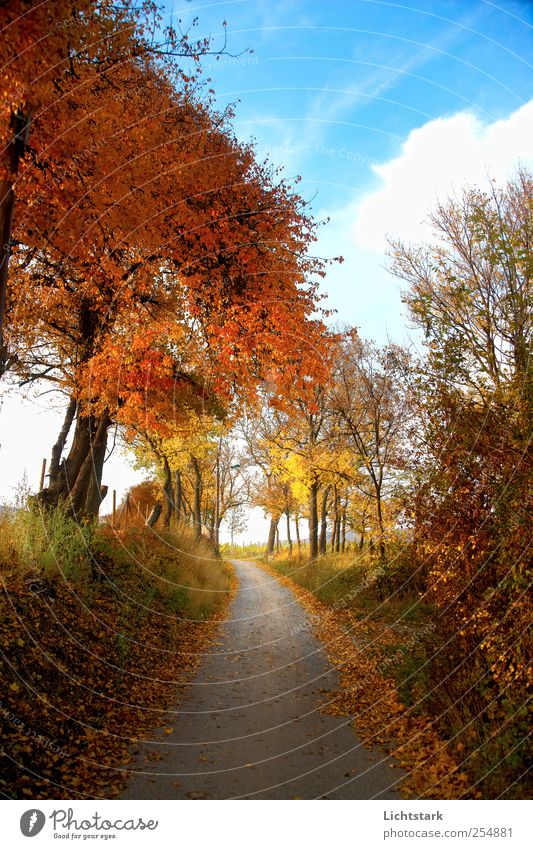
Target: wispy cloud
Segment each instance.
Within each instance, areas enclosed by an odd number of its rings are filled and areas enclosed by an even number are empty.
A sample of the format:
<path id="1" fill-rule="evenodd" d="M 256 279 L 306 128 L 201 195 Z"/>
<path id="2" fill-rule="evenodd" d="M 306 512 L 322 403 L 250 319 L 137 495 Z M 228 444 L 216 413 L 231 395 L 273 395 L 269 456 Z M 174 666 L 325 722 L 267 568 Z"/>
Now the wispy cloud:
<path id="1" fill-rule="evenodd" d="M 396 39 L 395 59 L 388 58 L 386 64 L 371 63 L 367 61 L 362 62 L 356 58 L 341 60 L 353 66 L 351 71 L 332 75 L 324 83 L 323 89 L 314 99 L 308 112 L 309 124 L 309 131 L 316 135 L 326 131 L 327 123 L 341 119 L 352 120 L 358 107 L 366 107 L 370 101 L 379 98 L 392 89 L 403 79 L 440 55 L 447 52 L 450 47 L 464 36 L 466 26 L 470 27 L 475 21 L 475 14 L 461 20 L 458 25 L 449 26 L 430 42 L 423 45 L 405 38 Z M 374 69 L 367 76 L 354 82 L 354 69 L 373 65 Z M 322 124 L 322 131 L 316 122 L 319 117 Z"/>

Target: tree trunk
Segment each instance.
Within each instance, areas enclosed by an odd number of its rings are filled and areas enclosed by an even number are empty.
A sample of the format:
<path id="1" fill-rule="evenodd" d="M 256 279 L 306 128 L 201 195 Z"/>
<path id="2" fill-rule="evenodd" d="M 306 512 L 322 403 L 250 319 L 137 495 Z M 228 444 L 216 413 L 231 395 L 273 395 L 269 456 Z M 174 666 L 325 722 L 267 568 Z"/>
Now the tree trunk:
<path id="1" fill-rule="evenodd" d="M 385 555 L 385 534 L 382 510 L 381 493 L 380 491 L 377 491 L 377 506 L 378 528 L 379 533 L 378 546 L 379 555 L 380 559 L 384 559 Z"/>
<path id="2" fill-rule="evenodd" d="M 72 513 L 78 518 L 87 515 L 93 518 L 97 515 L 102 498 L 101 481 L 107 443 L 107 434 L 111 421 L 108 415 L 104 414 L 100 419 L 93 438 L 89 442 L 89 446 L 68 496 Z"/>
<path id="3" fill-rule="evenodd" d="M 175 475 L 175 483 L 174 506 L 174 512 L 177 523 L 178 522 L 182 521 L 182 484 L 180 471 L 176 470 Z"/>
<path id="4" fill-rule="evenodd" d="M 341 544 L 342 552 L 344 553 L 346 549 L 346 527 L 347 521 L 346 517 L 347 509 L 347 505 L 345 505 L 342 513 L 342 517 Z"/>
<path id="5" fill-rule="evenodd" d="M 273 553 L 275 544 L 277 527 L 279 521 L 279 517 L 271 516 L 270 526 L 269 531 L 266 554 L 268 555 Z"/>
<path id="6" fill-rule="evenodd" d="M 91 479 L 91 468 L 93 464 L 100 471 L 96 476 L 96 492 L 100 493 L 101 473 L 105 456 L 105 447 L 103 443 L 107 441 L 107 432 L 110 422 L 106 413 L 101 419 L 91 416 L 82 416 L 78 414 L 72 443 L 67 458 L 59 466 L 48 486 L 39 495 L 41 501 L 49 506 L 56 507 L 60 501 L 71 500 L 72 491 L 77 485 L 77 492 L 76 496 L 79 507 L 78 511 L 83 512 L 83 504 L 87 497 L 89 484 Z M 83 476 L 78 485 L 78 480 L 84 467 Z M 99 457 L 99 451 L 103 447 L 103 455 Z M 97 434 L 102 425 L 100 435 L 97 440 Z M 68 423 L 65 419 L 62 431 Z M 59 437 L 56 446 L 61 441 Z"/>
<path id="7" fill-rule="evenodd" d="M 337 493 L 336 506 L 336 513 L 337 529 L 335 551 L 337 554 L 340 553 L 341 541 L 342 517 L 342 512 L 339 497 Z"/>
<path id="8" fill-rule="evenodd" d="M 161 514 L 162 510 L 162 506 L 159 504 L 155 504 L 146 522 L 146 526 L 151 528 L 155 526 Z"/>
<path id="9" fill-rule="evenodd" d="M 362 551 L 364 546 L 366 523 L 367 516 L 366 515 L 366 511 L 363 511 L 362 516 L 361 522 L 360 533 L 359 550 Z"/>
<path id="10" fill-rule="evenodd" d="M 333 503 L 334 517 L 332 533 L 331 542 L 331 552 L 334 553 L 336 549 L 336 544 L 338 539 L 339 531 L 339 525 L 338 502 L 338 495 L 337 488 L 338 487 L 334 486 L 334 498 Z"/>
<path id="11" fill-rule="evenodd" d="M 193 515 L 193 520 L 195 532 L 195 536 L 199 539 L 201 537 L 202 529 L 201 501 L 202 479 L 199 464 L 196 458 L 192 457 L 191 461 L 194 473 L 194 492 Z"/>
<path id="12" fill-rule="evenodd" d="M 96 519 L 100 509 L 100 505 L 109 491 L 109 487 L 99 482 L 102 477 L 107 441 L 98 453 L 100 455 L 99 466 L 101 462 L 101 468 L 97 471 L 93 469 L 93 473 L 90 480 L 85 501 L 85 506 L 83 510 L 83 515 L 87 516 L 91 519 Z"/>
<path id="13" fill-rule="evenodd" d="M 193 512 L 190 503 L 187 498 L 183 489 L 182 490 L 182 516 L 187 525 L 190 526 L 192 522 L 193 516 Z"/>
<path id="14" fill-rule="evenodd" d="M 59 434 L 56 442 L 52 448 L 51 453 L 51 459 L 49 469 L 49 486 L 56 484 L 59 476 L 61 458 L 67 438 L 73 423 L 77 407 L 76 399 L 72 397 L 69 402 L 62 427 Z"/>
<path id="15" fill-rule="evenodd" d="M 172 483 L 172 476 L 170 467 L 167 459 L 163 456 L 163 466 L 165 478 L 164 480 L 163 489 L 164 500 L 165 506 L 163 518 L 163 527 L 168 530 L 170 526 L 170 522 L 174 511 L 173 490 Z"/>
<path id="16" fill-rule="evenodd" d="M 219 554 L 219 534 L 221 518 L 220 515 L 221 509 L 221 505 L 220 501 L 221 497 L 220 461 L 222 439 L 220 436 L 217 448 L 215 474 L 215 494 L 214 517 L 213 523 L 214 545 L 216 553 Z"/>
<path id="17" fill-rule="evenodd" d="M 337 488 L 335 485 L 333 488 L 333 526 L 331 530 L 331 552 L 334 553 L 335 549 L 335 543 L 337 539 L 338 529 L 339 507 L 337 497 Z"/>
<path id="18" fill-rule="evenodd" d="M 313 560 L 317 558 L 319 553 L 318 548 L 318 514 L 317 503 L 319 486 L 318 481 L 315 477 L 312 481 L 310 488 L 309 507 L 309 533 L 310 559 Z"/>
<path id="19" fill-rule="evenodd" d="M 329 486 L 324 489 L 322 497 L 320 530 L 319 545 L 319 551 L 320 555 L 325 554 L 327 549 L 327 510 L 330 487 Z"/>
<path id="20" fill-rule="evenodd" d="M 18 111 L 11 115 L 10 129 L 13 135 L 4 149 L 6 160 L 1 169 L 7 171 L 6 178 L 0 181 L 0 376 L 4 374 L 8 366 L 8 354 L 4 341 L 4 316 L 6 303 L 8 276 L 8 269 L 11 247 L 11 238 L 15 197 L 14 183 L 18 173 L 20 159 L 27 147 L 30 122 L 30 117 Z"/>
<path id="21" fill-rule="evenodd" d="M 280 549 L 280 542 L 279 531 L 279 527 L 277 527 L 276 530 L 276 550 L 279 555 Z"/>
<path id="22" fill-rule="evenodd" d="M 290 511 L 287 507 L 286 514 L 287 537 L 289 552 L 289 557 L 292 557 L 293 550 L 292 549 L 292 543 L 290 523 Z"/>
<path id="23" fill-rule="evenodd" d="M 57 506 L 62 499 L 66 499 L 77 478 L 84 461 L 89 453 L 91 444 L 94 438 L 94 420 L 90 417 L 77 415 L 73 440 L 67 458 L 60 464 L 58 472 L 54 479 L 50 479 L 49 485 L 40 494 L 40 500 L 51 506 Z"/>
<path id="24" fill-rule="evenodd" d="M 331 552 L 333 553 L 335 550 L 335 546 L 337 535 L 337 519 L 338 518 L 334 517 L 332 528 L 331 541 Z"/>
<path id="25" fill-rule="evenodd" d="M 301 548 L 301 542 L 299 524 L 299 517 L 297 513 L 295 516 L 295 526 L 296 536 L 298 549 L 300 552 Z"/>

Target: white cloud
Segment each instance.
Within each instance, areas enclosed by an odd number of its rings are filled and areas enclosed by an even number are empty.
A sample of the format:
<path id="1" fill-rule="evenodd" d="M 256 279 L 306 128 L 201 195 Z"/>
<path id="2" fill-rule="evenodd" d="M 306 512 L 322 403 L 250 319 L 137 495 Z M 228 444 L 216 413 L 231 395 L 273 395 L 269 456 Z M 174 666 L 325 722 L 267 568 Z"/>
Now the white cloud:
<path id="1" fill-rule="evenodd" d="M 461 112 L 449 117 L 432 120 L 410 133 L 396 158 L 371 167 L 380 180 L 379 187 L 358 201 L 354 210 L 354 233 L 357 247 L 382 252 L 386 247 L 386 234 L 409 241 L 416 241 L 428 237 L 430 230 L 425 220 L 438 200 L 443 200 L 461 189 L 465 184 L 484 185 L 490 177 L 501 183 L 515 170 L 518 162 L 533 164 L 533 99 L 504 119 L 488 124 L 482 122 L 471 112 Z"/>

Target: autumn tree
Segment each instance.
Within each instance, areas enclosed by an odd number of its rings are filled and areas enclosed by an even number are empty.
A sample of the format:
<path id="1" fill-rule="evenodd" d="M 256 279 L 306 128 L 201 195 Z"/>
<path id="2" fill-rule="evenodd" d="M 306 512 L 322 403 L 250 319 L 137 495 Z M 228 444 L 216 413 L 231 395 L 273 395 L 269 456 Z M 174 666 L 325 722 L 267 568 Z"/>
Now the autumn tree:
<path id="1" fill-rule="evenodd" d="M 401 465 L 402 442 L 410 413 L 405 394 L 405 379 L 408 363 L 407 353 L 398 346 L 389 345 L 379 350 L 373 343 L 362 340 L 355 331 L 348 331 L 344 336 L 335 367 L 334 387 L 331 396 L 331 407 L 342 423 L 343 430 L 351 445 L 359 466 L 358 474 L 354 476 L 354 481 L 366 499 L 372 499 L 377 530 L 379 555 L 384 558 L 386 541 L 386 524 L 384 512 L 384 501 L 393 493 L 398 481 L 398 471 Z"/>
<path id="2" fill-rule="evenodd" d="M 260 491 L 261 502 L 272 516 L 267 550 L 272 551 L 275 532 L 280 518 L 285 512 L 299 512 L 299 505 L 305 498 L 309 525 L 310 557 L 315 560 L 319 553 L 319 493 L 323 482 L 331 477 L 333 460 L 332 455 L 328 455 L 328 434 L 326 426 L 330 413 L 327 403 L 327 391 L 322 381 L 326 381 L 331 347 L 316 380 L 289 390 L 283 400 L 265 396 L 263 406 L 252 420 L 253 446 L 252 455 L 265 474 L 265 482 Z M 327 336 L 328 345 L 332 345 L 332 338 Z"/>
<path id="3" fill-rule="evenodd" d="M 58 109 L 56 125 L 64 128 L 37 158 L 43 167 L 28 169 L 19 181 L 24 211 L 17 223 L 18 244 L 14 255 L 10 331 L 17 372 L 25 380 L 50 380 L 70 398 L 64 427 L 53 453 L 60 455 L 73 419 L 77 421 L 70 453 L 58 473 L 55 463 L 45 499 L 54 504 L 69 495 L 76 513 L 94 514 L 98 508 L 103 458 L 110 423 L 134 424 L 136 418 L 150 418 L 150 428 L 164 427 L 169 403 L 176 410 L 195 388 L 201 401 L 206 385 L 228 403 L 236 392 L 252 393 L 267 367 L 270 373 L 292 372 L 296 383 L 313 367 L 309 341 L 320 334 L 320 322 L 312 316 L 316 305 L 316 284 L 305 279 L 322 268 L 306 254 L 314 229 L 302 202 L 287 183 L 277 181 L 274 172 L 256 163 L 252 148 L 238 144 L 230 129 L 228 115 L 221 116 L 192 96 L 186 78 L 180 90 L 150 59 L 134 59 L 113 68 L 103 80 L 98 75 L 68 99 L 68 110 Z M 308 328 L 297 351 L 289 343 L 290 335 L 302 337 L 302 328 Z M 93 144 L 86 148 L 87 122 L 91 127 Z"/>
<path id="4" fill-rule="evenodd" d="M 95 130 L 94 121 L 108 98 L 114 99 L 122 90 L 108 74 L 134 62 L 144 63 L 151 57 L 164 63 L 174 76 L 184 79 L 180 63 L 188 60 L 195 70 L 202 55 L 226 52 L 226 37 L 217 50 L 208 39 L 192 40 L 190 32 L 163 25 L 159 7 L 149 0 L 121 0 L 120 4 L 107 0 L 81 0 L 75 4 L 60 0 L 13 0 L 2 4 L 0 55 L 2 70 L 2 104 L 0 108 L 0 230 L 2 237 L 0 247 L 0 374 L 12 362 L 3 338 L 8 266 L 10 256 L 15 194 L 19 195 L 19 179 L 29 172 L 30 178 L 43 177 L 50 163 L 49 148 L 54 152 L 63 145 L 72 143 L 72 138 L 65 137 L 65 128 L 82 123 L 85 134 L 92 138 L 95 148 L 103 153 L 107 142 Z M 49 173 L 46 183 L 49 192 L 56 190 L 58 203 L 68 184 L 63 184 L 61 174 Z M 85 101 L 83 118 L 71 114 L 80 99 Z M 29 201 L 21 195 L 17 207 L 17 217 Z M 96 86 L 101 100 L 90 102 Z M 100 176 L 105 177 L 104 169 L 100 168 Z M 108 143 L 114 134 L 108 133 Z"/>
<path id="5" fill-rule="evenodd" d="M 482 709 L 490 721 L 474 725 L 473 739 L 465 737 L 477 760 L 489 735 L 493 741 L 489 750 L 499 759 L 498 770 L 512 776 L 513 766 L 507 759 L 509 751 L 519 751 L 527 732 L 521 713 L 531 673 L 525 659 L 530 648 L 528 630 L 532 609 L 527 591 L 530 579 L 529 534 L 531 449 L 532 251 L 532 176 L 523 169 L 502 188 L 493 185 L 489 191 L 471 189 L 437 208 L 431 220 L 436 240 L 430 245 L 412 246 L 393 244 L 392 271 L 409 285 L 404 296 L 413 319 L 423 332 L 427 351 L 418 379 L 420 431 L 415 457 L 414 490 L 410 504 L 414 532 L 421 556 L 429 565 L 428 595 L 439 607 L 438 632 L 446 651 L 434 657 L 430 667 L 434 680 L 446 679 L 446 699 L 458 699 L 468 716 L 477 717 Z"/>

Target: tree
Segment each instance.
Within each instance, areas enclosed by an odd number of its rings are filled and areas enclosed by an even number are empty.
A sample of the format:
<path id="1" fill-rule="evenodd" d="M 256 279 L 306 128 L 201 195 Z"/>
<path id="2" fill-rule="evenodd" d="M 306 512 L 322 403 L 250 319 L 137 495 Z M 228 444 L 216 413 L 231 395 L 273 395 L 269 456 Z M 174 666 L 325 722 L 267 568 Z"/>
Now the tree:
<path id="1" fill-rule="evenodd" d="M 497 402 L 499 394 L 511 389 L 526 401 L 531 402 L 531 341 L 532 337 L 531 282 L 533 273 L 532 242 L 532 177 L 526 170 L 519 170 L 516 176 L 503 190 L 493 186 L 489 194 L 476 189 L 466 190 L 460 198 L 438 206 L 431 219 L 437 241 L 434 245 L 409 247 L 400 242 L 391 244 L 391 271 L 410 286 L 403 296 L 413 319 L 422 329 L 429 347 L 429 362 L 435 374 L 439 374 L 442 381 L 486 406 Z"/>
<path id="2" fill-rule="evenodd" d="M 209 391 L 229 404 L 238 390 L 243 396 L 252 395 L 267 369 L 275 375 L 290 371 L 298 383 L 315 367 L 311 341 L 321 333 L 321 322 L 311 317 L 316 305 L 316 284 L 304 282 L 307 274 L 320 270 L 321 263 L 306 256 L 314 232 L 303 203 L 286 182 L 275 182 L 275 173 L 255 162 L 252 148 L 238 144 L 225 117 L 195 99 L 186 80 L 180 91 L 150 59 L 124 62 L 74 96 L 69 90 L 68 110 L 59 110 L 55 126 L 64 128 L 41 155 L 46 167 L 29 169 L 20 177 L 21 214 L 17 223 L 13 271 L 16 293 L 9 304 L 11 345 L 15 353 L 17 374 L 25 380 L 53 381 L 76 405 L 75 431 L 70 453 L 45 494 L 48 504 L 69 497 L 76 515 L 97 512 L 108 427 L 113 423 L 135 425 L 136 418 L 164 431 L 170 404 L 177 415 Z M 87 120 L 92 124 L 93 147 L 84 148 Z M 289 334 L 305 339 L 298 351 L 290 350 Z M 62 433 L 63 446 L 72 417 L 69 413 Z M 37 191 L 41 202 L 31 203 Z"/>
<path id="3" fill-rule="evenodd" d="M 522 169 L 506 186 L 485 192 L 469 188 L 462 196 L 438 207 L 432 218 L 436 236 L 435 244 L 414 247 L 393 245 L 392 271 L 409 284 L 404 296 L 414 321 L 424 331 L 426 352 L 417 380 L 419 431 L 414 458 L 413 491 L 408 503 L 420 559 L 428 565 L 428 597 L 438 608 L 436 633 L 446 650 L 433 655 L 429 668 L 434 681 L 446 680 L 446 704 L 456 699 L 474 732 L 467 744 L 480 753 L 490 734 L 499 771 L 512 786 L 515 768 L 507 753 L 520 750 L 528 733 L 522 711 L 532 673 L 525 659 L 530 651 L 530 589 L 531 437 L 531 407 L 533 179 Z M 482 678 L 484 687 L 470 685 Z M 445 697 L 438 685 L 435 697 Z M 482 715 L 485 722 L 473 722 Z"/>
<path id="4" fill-rule="evenodd" d="M 244 532 L 247 527 L 247 514 L 243 505 L 229 507 L 227 514 L 226 521 L 230 536 L 230 543 L 233 548 L 234 545 L 235 536 Z"/>
<path id="5" fill-rule="evenodd" d="M 386 524 L 384 512 L 384 500 L 393 493 L 397 485 L 402 440 L 405 432 L 409 412 L 404 389 L 408 358 L 405 350 L 393 345 L 380 349 L 371 343 L 362 341 L 354 330 L 344 334 L 341 350 L 336 363 L 334 385 L 331 400 L 332 408 L 342 423 L 345 435 L 349 439 L 360 466 L 355 482 L 365 497 L 373 499 L 377 527 L 379 556 L 383 558 L 385 554 L 386 534 Z"/>
<path id="6" fill-rule="evenodd" d="M 149 0 L 123 0 L 118 4 L 110 0 L 81 0 L 74 5 L 66 0 L 13 0 L 2 4 L 2 37 L 0 56 L 3 78 L 2 104 L 0 108 L 0 147 L 2 154 L 0 165 L 0 332 L 0 376 L 11 363 L 3 338 L 8 266 L 10 255 L 15 189 L 19 190 L 19 166 L 23 176 L 29 170 L 34 179 L 45 174 L 50 163 L 48 149 L 65 143 L 63 119 L 69 116 L 74 102 L 100 86 L 100 101 L 86 106 L 85 118 L 89 125 L 88 130 L 102 153 L 104 145 L 99 136 L 91 133 L 93 121 L 108 96 L 112 102 L 119 89 L 111 72 L 121 72 L 123 65 L 145 64 L 150 57 L 156 57 L 159 64 L 163 61 L 175 78 L 196 84 L 195 73 L 184 75 L 178 63 L 187 59 L 197 69 L 201 55 L 226 53 L 226 37 L 219 51 L 213 48 L 210 39 L 191 40 L 188 32 L 177 30 L 173 25 L 163 26 L 157 5 Z M 60 209 L 64 186 L 55 174 L 48 182 L 48 189 L 55 189 Z M 105 89 L 105 84 L 111 81 L 113 90 Z M 79 119 L 69 126 L 82 126 Z M 31 144 L 27 146 L 31 129 Z M 23 156 L 29 149 L 31 156 Z"/>

